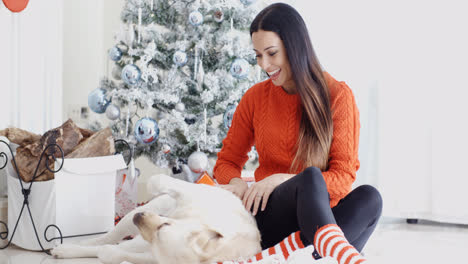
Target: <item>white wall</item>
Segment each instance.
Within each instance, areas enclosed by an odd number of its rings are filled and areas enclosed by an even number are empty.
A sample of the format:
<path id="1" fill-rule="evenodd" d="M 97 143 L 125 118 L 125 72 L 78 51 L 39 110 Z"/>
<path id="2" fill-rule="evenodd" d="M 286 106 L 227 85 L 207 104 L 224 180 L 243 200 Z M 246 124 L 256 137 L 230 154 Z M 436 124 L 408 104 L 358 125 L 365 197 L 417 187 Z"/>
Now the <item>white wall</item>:
<path id="1" fill-rule="evenodd" d="M 377 133 L 377 119 L 376 112 L 378 91 L 381 85 L 380 72 L 382 46 L 380 42 L 383 33 L 380 26 L 382 22 L 381 18 L 384 11 L 381 7 L 382 3 L 378 1 L 367 0 L 343 1 L 292 0 L 290 1 L 281 1 L 291 5 L 296 8 L 306 22 L 311 40 L 317 55 L 324 69 L 338 80 L 346 82 L 354 92 L 360 113 L 361 124 L 359 153 L 361 167 L 357 175 L 357 179 L 354 185 L 369 184 L 377 185 L 376 149 Z"/>
<path id="2" fill-rule="evenodd" d="M 0 129 L 10 126 L 16 126 L 37 133 L 42 133 L 52 127 L 60 125 L 62 121 L 62 23 L 62 0 L 46 0 L 42 1 L 31 1 L 22 13 L 12 13 L 0 2 L 0 34 L 2 41 L 0 41 Z"/>
<path id="3" fill-rule="evenodd" d="M 73 111 L 83 107 L 88 107 L 87 99 L 89 92 L 97 88 L 102 77 L 107 75 L 108 61 L 107 50 L 115 44 L 113 40 L 115 34 L 120 26 L 120 14 L 125 0 L 75 0 L 73 1 L 64 1 L 64 43 L 63 78 L 64 94 L 63 98 L 64 104 L 63 114 L 64 118 L 70 117 Z M 97 116 L 92 113 L 91 120 Z M 81 121 L 77 119 L 77 124 Z"/>
<path id="4" fill-rule="evenodd" d="M 369 183 L 378 187 L 384 197 L 384 215 L 408 218 L 422 218 L 445 222 L 468 223 L 468 209 L 466 209 L 464 193 L 468 182 L 468 172 L 465 167 L 467 158 L 468 140 L 467 104 L 468 86 L 465 77 L 468 71 L 468 37 L 465 33 L 468 25 L 467 4 L 463 1 L 452 0 L 446 1 L 374 1 L 370 0 L 338 1 L 285 1 L 295 6 L 305 19 L 316 51 L 325 69 L 338 79 L 346 81 L 353 90 L 361 113 L 360 161 L 361 165 L 355 185 Z"/>

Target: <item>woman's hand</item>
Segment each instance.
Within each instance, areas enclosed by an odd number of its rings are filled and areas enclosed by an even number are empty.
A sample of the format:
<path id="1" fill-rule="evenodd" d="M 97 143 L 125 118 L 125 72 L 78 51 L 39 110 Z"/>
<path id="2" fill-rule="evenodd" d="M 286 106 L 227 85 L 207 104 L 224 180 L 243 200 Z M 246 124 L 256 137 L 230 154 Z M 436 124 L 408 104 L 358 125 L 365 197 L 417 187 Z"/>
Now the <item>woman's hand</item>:
<path id="1" fill-rule="evenodd" d="M 217 185 L 220 187 L 231 192 L 237 196 L 242 200 L 246 191 L 248 188 L 248 186 L 246 182 L 240 178 L 234 178 L 226 185 Z"/>
<path id="2" fill-rule="evenodd" d="M 245 207 L 248 211 L 252 210 L 252 214 L 255 216 L 258 210 L 261 201 L 262 203 L 261 211 L 264 211 L 270 195 L 277 186 L 294 176 L 294 174 L 286 174 L 280 173 L 271 175 L 262 180 L 251 185 L 246 192 L 243 197 L 243 203 Z"/>

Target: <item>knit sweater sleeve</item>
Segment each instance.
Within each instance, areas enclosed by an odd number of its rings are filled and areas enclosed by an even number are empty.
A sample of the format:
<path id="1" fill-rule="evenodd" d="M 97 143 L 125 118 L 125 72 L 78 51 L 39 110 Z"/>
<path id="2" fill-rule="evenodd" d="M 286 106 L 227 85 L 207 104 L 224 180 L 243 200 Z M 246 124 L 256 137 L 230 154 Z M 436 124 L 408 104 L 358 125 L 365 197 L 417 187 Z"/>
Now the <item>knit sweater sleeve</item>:
<path id="1" fill-rule="evenodd" d="M 223 145 L 221 150 L 218 154 L 218 157 L 213 172 L 215 178 L 219 184 L 228 184 L 232 178 L 236 177 L 240 178 L 242 169 L 248 158 L 248 153 L 254 143 L 254 133 L 253 120 L 255 96 L 255 85 L 245 93 L 235 111 L 231 125 L 226 137 L 222 143 Z"/>
<path id="2" fill-rule="evenodd" d="M 353 94 L 350 88 L 343 82 L 337 82 L 331 88 L 331 102 L 333 125 L 333 134 L 329 157 L 329 165 L 328 170 L 323 173 L 331 199 L 331 206 L 334 206 L 351 191 L 351 186 L 356 177 L 356 172 L 360 166 L 358 158 L 359 131 L 360 127 L 359 118 L 359 114 Z"/>

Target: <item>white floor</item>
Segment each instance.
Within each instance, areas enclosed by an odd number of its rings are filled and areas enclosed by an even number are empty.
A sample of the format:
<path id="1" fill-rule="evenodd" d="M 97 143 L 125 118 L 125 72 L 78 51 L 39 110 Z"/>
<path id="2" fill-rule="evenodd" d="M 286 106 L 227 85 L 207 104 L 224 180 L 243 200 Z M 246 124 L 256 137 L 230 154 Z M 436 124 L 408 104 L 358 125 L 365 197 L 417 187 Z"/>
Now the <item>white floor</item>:
<path id="1" fill-rule="evenodd" d="M 365 255 L 371 263 L 385 264 L 422 263 L 426 264 L 455 263 L 467 263 L 467 258 L 465 255 L 468 244 L 468 225 L 453 225 L 422 221 L 415 225 L 407 224 L 405 220 L 401 219 L 391 219 L 383 218 L 364 250 Z M 13 247 L 10 247 L 4 250 L 0 250 L 0 264 L 31 264 L 35 263 L 48 264 L 52 263 L 57 264 L 79 264 L 83 263 L 96 264 L 100 262 L 95 259 L 60 260 L 54 259 L 43 253 L 30 252 Z"/>

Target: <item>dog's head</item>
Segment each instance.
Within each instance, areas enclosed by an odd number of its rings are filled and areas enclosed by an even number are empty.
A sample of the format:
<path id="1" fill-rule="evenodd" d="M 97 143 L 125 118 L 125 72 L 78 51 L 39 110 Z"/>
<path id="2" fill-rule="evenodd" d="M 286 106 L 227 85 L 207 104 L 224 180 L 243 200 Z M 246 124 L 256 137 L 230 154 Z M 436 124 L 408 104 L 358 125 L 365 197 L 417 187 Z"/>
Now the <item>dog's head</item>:
<path id="1" fill-rule="evenodd" d="M 160 263 L 182 263 L 186 264 L 197 263 L 202 263 L 208 261 L 211 257 L 215 255 L 219 248 L 220 242 L 223 238 L 221 234 L 213 230 L 198 222 L 185 219 L 173 219 L 164 217 L 148 212 L 134 214 L 133 222 L 138 228 L 143 238 L 150 243 L 153 252 Z"/>

